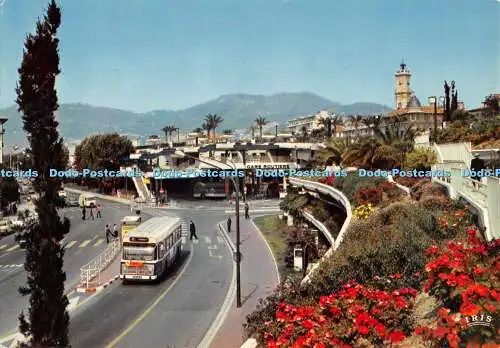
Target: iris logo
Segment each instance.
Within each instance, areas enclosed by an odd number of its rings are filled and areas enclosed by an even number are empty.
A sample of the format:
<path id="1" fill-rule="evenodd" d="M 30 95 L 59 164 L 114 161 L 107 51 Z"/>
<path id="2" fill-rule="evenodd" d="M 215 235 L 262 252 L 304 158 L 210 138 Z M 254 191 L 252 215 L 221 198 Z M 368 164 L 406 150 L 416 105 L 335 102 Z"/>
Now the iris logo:
<path id="1" fill-rule="evenodd" d="M 476 327 L 478 326 L 489 327 L 493 328 L 495 321 L 492 315 L 485 313 L 479 313 L 478 315 L 465 317 L 467 318 L 466 319 L 468 327 Z"/>

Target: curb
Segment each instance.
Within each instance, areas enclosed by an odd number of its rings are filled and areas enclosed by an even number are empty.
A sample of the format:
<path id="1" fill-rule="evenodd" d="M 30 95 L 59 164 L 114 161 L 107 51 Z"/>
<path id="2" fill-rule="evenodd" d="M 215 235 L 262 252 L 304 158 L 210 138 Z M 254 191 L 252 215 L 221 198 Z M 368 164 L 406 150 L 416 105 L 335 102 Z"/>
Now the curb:
<path id="1" fill-rule="evenodd" d="M 95 293 L 100 291 L 107 287 L 114 282 L 119 279 L 119 275 L 116 275 L 116 276 L 96 287 L 88 287 L 90 288 L 80 287 L 75 290 L 80 293 Z"/>
<path id="2" fill-rule="evenodd" d="M 250 222 L 258 233 L 266 245 L 269 252 L 272 258 L 275 268 L 275 270 L 278 282 L 278 286 L 281 282 L 281 277 L 277 261 L 273 251 L 264 234 L 260 229 L 255 223 L 253 219 L 250 219 Z"/>
<path id="3" fill-rule="evenodd" d="M 197 348 L 209 348 L 217 335 L 224 324 L 229 313 L 236 294 L 236 262 L 233 262 L 232 272 L 231 279 L 228 291 L 224 300 L 214 320 L 209 328 L 205 334 L 202 340 L 198 345 Z M 230 238 L 226 233 L 222 226 L 223 221 L 218 224 L 219 231 L 223 236 L 226 245 L 230 251 L 234 252 L 233 248 L 234 246 Z"/>

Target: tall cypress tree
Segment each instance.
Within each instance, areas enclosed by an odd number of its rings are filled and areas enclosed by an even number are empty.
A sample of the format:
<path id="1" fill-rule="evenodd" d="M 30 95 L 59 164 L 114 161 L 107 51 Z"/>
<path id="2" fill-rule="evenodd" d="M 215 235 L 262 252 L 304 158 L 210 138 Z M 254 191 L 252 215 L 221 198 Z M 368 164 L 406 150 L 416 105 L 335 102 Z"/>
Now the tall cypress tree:
<path id="1" fill-rule="evenodd" d="M 450 119 L 450 87 L 447 82 L 446 80 L 444 83 L 444 87 L 445 101 L 443 113 L 444 113 L 444 121 L 449 121 Z"/>
<path id="2" fill-rule="evenodd" d="M 29 316 L 26 320 L 24 313 L 20 313 L 20 331 L 29 339 L 22 347 L 69 347 L 68 333 L 69 317 L 67 310 L 68 300 L 64 293 L 64 283 L 67 277 L 63 271 L 64 248 L 59 245 L 65 234 L 69 232 L 69 219 L 61 220 L 56 209 L 57 193 L 61 186 L 61 179 L 49 177 L 49 168 L 59 169 L 65 168 L 63 142 L 59 135 L 54 113 L 58 108 L 58 100 L 55 88 L 56 76 L 60 73 L 57 32 L 61 22 L 61 12 L 55 1 L 51 0 L 43 19 L 37 22 L 36 33 L 28 35 L 25 41 L 25 48 L 22 63 L 19 71 L 19 82 L 16 90 L 18 109 L 23 115 L 24 129 L 27 133 L 30 146 L 32 168 L 38 171 L 39 176 L 34 179 L 34 188 L 40 198 L 34 202 L 40 220 L 31 224 L 24 233 L 20 234 L 17 238 L 26 249 L 26 258 L 24 267 L 27 272 L 27 286 L 18 289 L 23 296 L 30 295 Z"/>

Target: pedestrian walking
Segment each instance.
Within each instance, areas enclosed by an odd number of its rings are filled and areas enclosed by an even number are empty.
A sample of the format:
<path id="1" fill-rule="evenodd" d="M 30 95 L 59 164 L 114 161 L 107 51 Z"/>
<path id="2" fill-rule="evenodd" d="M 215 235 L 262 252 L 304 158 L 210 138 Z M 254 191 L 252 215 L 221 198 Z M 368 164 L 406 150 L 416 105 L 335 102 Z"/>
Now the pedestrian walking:
<path id="1" fill-rule="evenodd" d="M 196 230 L 194 222 L 191 219 L 190 222 L 190 239 L 191 241 L 194 237 L 197 241 L 198 239 L 198 238 L 196 234 Z"/>
<path id="2" fill-rule="evenodd" d="M 230 216 L 228 216 L 227 223 L 227 227 L 228 233 L 231 233 L 231 229 L 232 221 Z"/>
<path id="3" fill-rule="evenodd" d="M 83 206 L 82 211 L 82 220 L 86 220 L 86 210 L 85 206 Z"/>
<path id="4" fill-rule="evenodd" d="M 113 227 L 113 234 L 114 238 L 117 238 L 118 236 L 118 228 L 117 224 L 114 224 Z"/>
<path id="5" fill-rule="evenodd" d="M 106 224 L 105 229 L 106 241 L 108 245 L 109 243 L 110 236 L 112 236 L 111 230 L 108 224 Z"/>
<path id="6" fill-rule="evenodd" d="M 90 216 L 93 221 L 94 219 L 94 209 L 92 205 L 90 208 Z"/>
<path id="7" fill-rule="evenodd" d="M 101 204 L 98 204 L 97 207 L 96 212 L 97 210 L 96 218 L 102 218 L 101 210 L 102 208 Z"/>
<path id="8" fill-rule="evenodd" d="M 245 208 L 245 219 L 249 219 L 249 207 L 248 203 L 245 203 L 244 210 Z"/>
<path id="9" fill-rule="evenodd" d="M 484 160 L 480 159 L 478 154 L 475 154 L 473 159 L 471 161 L 471 171 L 473 171 L 472 178 L 474 180 L 478 182 L 482 182 L 481 181 L 480 171 L 485 169 L 485 164 Z M 473 183 L 474 190 L 479 188 L 479 184 L 477 183 Z"/>

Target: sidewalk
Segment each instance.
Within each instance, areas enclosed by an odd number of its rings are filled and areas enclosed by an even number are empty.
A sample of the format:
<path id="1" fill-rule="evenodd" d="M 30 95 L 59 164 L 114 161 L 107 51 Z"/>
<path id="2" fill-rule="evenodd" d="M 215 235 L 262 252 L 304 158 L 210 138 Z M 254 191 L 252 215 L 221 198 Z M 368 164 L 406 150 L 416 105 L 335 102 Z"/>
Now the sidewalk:
<path id="1" fill-rule="evenodd" d="M 105 288 L 112 283 L 117 280 L 119 280 L 120 265 L 121 259 L 121 253 L 118 253 L 115 258 L 105 269 L 100 272 L 100 276 L 97 277 L 92 280 L 92 284 L 87 289 L 83 283 L 79 285 L 76 290 L 77 292 L 94 293 L 100 291 Z"/>
<path id="2" fill-rule="evenodd" d="M 240 250 L 242 254 L 241 269 L 241 286 L 242 308 L 236 308 L 236 297 L 234 300 L 222 325 L 215 336 L 211 344 L 211 348 L 221 348 L 219 347 L 235 348 L 239 347 L 244 343 L 243 334 L 243 325 L 246 320 L 246 316 L 251 313 L 256 309 L 259 299 L 267 297 L 272 293 L 279 283 L 279 273 L 273 256 L 268 245 L 261 233 L 254 224 L 252 220 L 241 219 L 240 226 L 241 239 Z M 232 231 L 229 235 L 234 244 L 236 243 L 235 223 L 234 221 Z M 227 232 L 226 226 L 223 226 L 225 232 Z"/>

